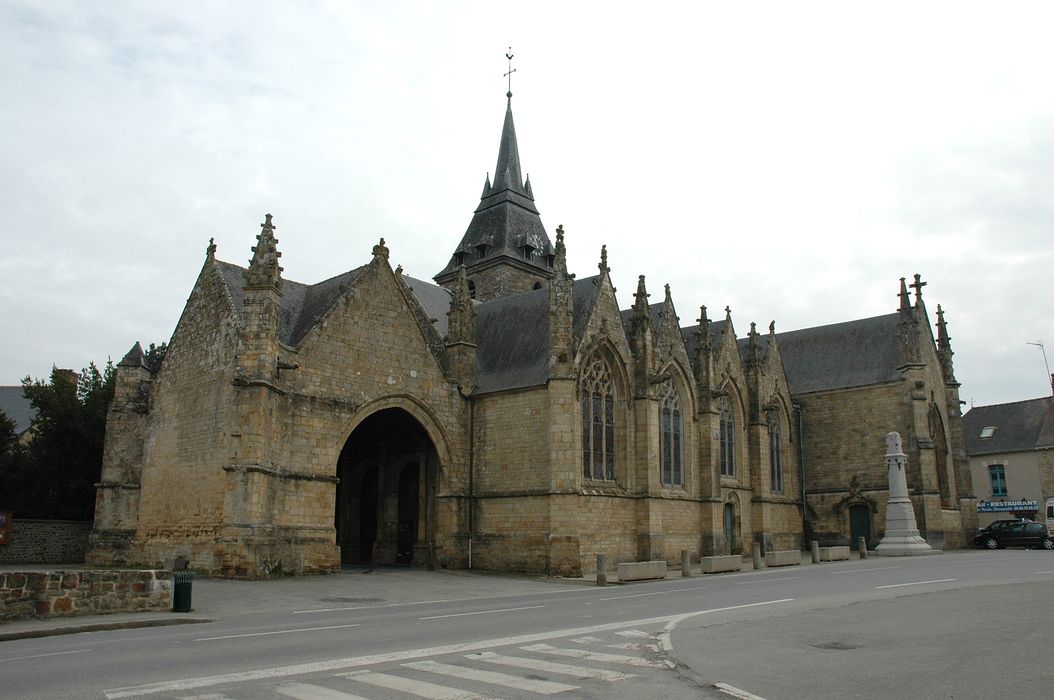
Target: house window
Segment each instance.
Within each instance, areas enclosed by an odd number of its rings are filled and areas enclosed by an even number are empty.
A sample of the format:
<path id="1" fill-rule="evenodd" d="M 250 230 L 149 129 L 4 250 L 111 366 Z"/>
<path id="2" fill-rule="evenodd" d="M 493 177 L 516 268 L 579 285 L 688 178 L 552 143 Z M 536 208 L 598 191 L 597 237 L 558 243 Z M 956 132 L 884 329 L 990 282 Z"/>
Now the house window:
<path id="1" fill-rule="evenodd" d="M 980 439 L 988 439 L 992 437 L 996 429 L 996 426 L 986 426 L 982 428 L 980 435 Z"/>
<path id="2" fill-rule="evenodd" d="M 1007 496 L 1006 482 L 1004 464 L 988 465 L 992 496 Z"/>
<path id="3" fill-rule="evenodd" d="M 779 421 L 777 415 L 771 415 L 769 421 L 768 427 L 769 433 L 769 453 L 771 488 L 772 492 L 782 492 L 784 487 L 783 483 L 782 440 Z"/>
<path id="4" fill-rule="evenodd" d="M 735 423 L 730 400 L 726 395 L 720 399 L 720 468 L 722 476 L 735 476 Z"/>
<path id="5" fill-rule="evenodd" d="M 614 397 L 612 375 L 606 361 L 598 355 L 594 357 L 583 373 L 581 384 L 581 402 L 583 453 L 583 471 L 586 479 L 614 481 L 615 456 Z"/>
<path id="6" fill-rule="evenodd" d="M 659 388 L 660 455 L 661 481 L 663 485 L 674 486 L 682 486 L 684 482 L 682 462 L 683 424 L 680 401 L 672 381 L 667 380 Z"/>

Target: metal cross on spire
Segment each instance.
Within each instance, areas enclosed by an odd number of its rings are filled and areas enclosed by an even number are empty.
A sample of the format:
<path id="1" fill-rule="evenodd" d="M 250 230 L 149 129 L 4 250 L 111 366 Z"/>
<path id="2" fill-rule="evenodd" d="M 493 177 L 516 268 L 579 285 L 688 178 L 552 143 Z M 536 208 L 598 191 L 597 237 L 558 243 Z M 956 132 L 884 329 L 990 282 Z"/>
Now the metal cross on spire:
<path id="1" fill-rule="evenodd" d="M 511 100 L 512 93 L 511 92 L 511 77 L 512 73 L 516 72 L 516 69 L 512 68 L 511 61 L 514 56 L 512 53 L 511 45 L 506 56 L 509 62 L 509 71 L 502 76 L 508 78 L 508 88 L 507 97 Z"/>

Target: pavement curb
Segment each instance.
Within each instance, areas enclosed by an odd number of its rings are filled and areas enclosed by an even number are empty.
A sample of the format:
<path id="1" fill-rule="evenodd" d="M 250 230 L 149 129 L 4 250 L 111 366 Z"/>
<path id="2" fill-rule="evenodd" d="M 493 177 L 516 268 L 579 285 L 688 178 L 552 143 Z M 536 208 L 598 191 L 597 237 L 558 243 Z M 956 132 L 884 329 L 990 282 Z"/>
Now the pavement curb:
<path id="1" fill-rule="evenodd" d="M 95 622 L 46 628 L 26 629 L 9 632 L 0 632 L 0 642 L 22 639 L 38 638 L 88 632 L 118 630 L 191 624 L 212 623 L 215 619 L 205 618 L 154 618 L 142 620 L 128 620 L 108 622 Z"/>

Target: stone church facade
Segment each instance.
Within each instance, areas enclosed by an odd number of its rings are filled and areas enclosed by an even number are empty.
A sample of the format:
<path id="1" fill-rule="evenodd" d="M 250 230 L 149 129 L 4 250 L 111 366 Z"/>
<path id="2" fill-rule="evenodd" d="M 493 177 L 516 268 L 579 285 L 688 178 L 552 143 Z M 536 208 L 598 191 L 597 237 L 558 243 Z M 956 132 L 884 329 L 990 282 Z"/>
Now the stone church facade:
<path id="1" fill-rule="evenodd" d="M 913 449 L 909 480 L 922 533 L 952 547 L 962 542 L 972 503 L 950 347 L 942 315 L 934 341 L 917 279 L 914 305 L 902 280 L 901 310 L 889 317 L 779 334 L 751 329 L 737 338 L 730 311 L 713 321 L 704 305 L 696 322 L 681 328 L 669 286 L 655 304 L 640 276 L 631 308 L 619 309 L 603 249 L 595 275 L 578 278 L 568 272 L 563 230 L 551 239 L 541 223 L 530 181 L 522 176 L 509 95 L 493 183 L 489 177 L 467 230 L 433 285 L 392 268 L 383 238 L 362 267 L 310 286 L 283 278 L 275 223 L 267 215 L 247 268 L 218 260 L 212 242 L 160 369 L 148 371 L 138 342 L 119 364 L 88 560 L 91 564 L 151 565 L 180 554 L 197 570 L 237 577 L 322 572 L 363 561 L 579 575 L 593 570 L 597 553 L 619 561 L 750 552 L 753 547 L 801 548 L 810 537 L 844 542 L 866 524 L 872 539 L 880 535 L 885 492 L 882 435 L 899 429 Z"/>

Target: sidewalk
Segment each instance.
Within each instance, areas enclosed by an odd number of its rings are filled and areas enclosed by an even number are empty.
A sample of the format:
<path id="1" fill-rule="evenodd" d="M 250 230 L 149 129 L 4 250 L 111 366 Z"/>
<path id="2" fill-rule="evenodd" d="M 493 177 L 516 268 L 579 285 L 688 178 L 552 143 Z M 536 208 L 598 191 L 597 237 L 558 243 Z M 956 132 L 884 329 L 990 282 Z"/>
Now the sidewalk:
<path id="1" fill-rule="evenodd" d="M 0 624 L 0 641 L 96 631 L 185 624 L 197 624 L 248 616 L 359 606 L 369 607 L 453 599 L 550 592 L 557 586 L 596 586 L 596 572 L 577 578 L 548 578 L 536 575 L 483 572 L 476 570 L 426 570 L 382 566 L 366 574 L 363 566 L 347 566 L 338 574 L 292 577 L 259 581 L 195 578 L 192 585 L 192 611 L 188 613 L 158 612 L 106 614 L 48 619 L 24 619 Z M 80 565 L 58 566 L 7 566 L 0 567 L 0 571 L 73 571 L 85 568 Z M 622 584 L 613 569 L 608 574 L 608 585 L 631 585 L 645 581 Z M 740 573 L 753 571 L 752 559 L 744 556 Z M 682 578 L 682 571 L 668 568 L 666 579 Z M 802 552 L 802 565 L 812 565 L 811 552 Z M 702 574 L 698 562 L 692 566 L 692 577 L 710 576 Z"/>
<path id="2" fill-rule="evenodd" d="M 294 577 L 256 581 L 217 579 L 196 577 L 192 583 L 191 613 L 155 612 L 105 614 L 55 618 L 44 620 L 32 618 L 0 623 L 0 641 L 96 631 L 212 622 L 216 620 L 303 610 L 320 610 L 358 606 L 377 606 L 452 599 L 547 592 L 560 585 L 584 585 L 585 579 L 554 579 L 523 574 L 507 574 L 459 570 L 442 570 L 430 571 L 400 567 L 380 567 L 369 573 L 364 573 L 364 567 L 349 566 L 336 574 Z M 1 566 L 2 571 L 75 571 L 85 567 L 78 565 L 33 566 Z"/>

